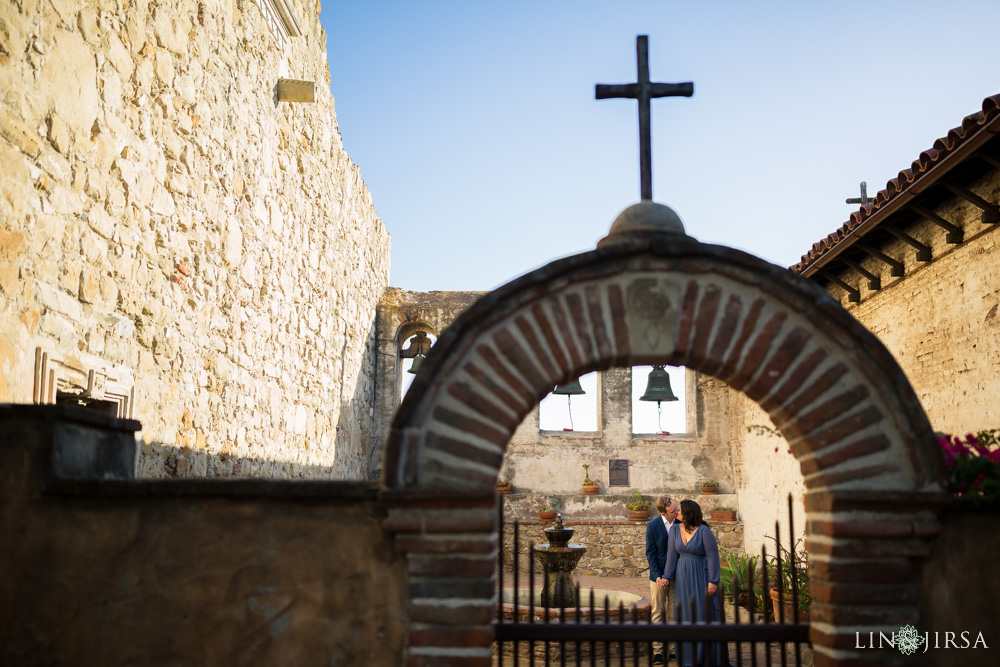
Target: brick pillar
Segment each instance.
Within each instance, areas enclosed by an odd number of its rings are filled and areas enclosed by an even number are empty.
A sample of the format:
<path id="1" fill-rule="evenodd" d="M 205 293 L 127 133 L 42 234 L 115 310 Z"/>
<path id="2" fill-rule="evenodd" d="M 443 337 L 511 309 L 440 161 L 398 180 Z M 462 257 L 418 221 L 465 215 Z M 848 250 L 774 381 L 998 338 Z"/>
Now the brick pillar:
<path id="1" fill-rule="evenodd" d="M 809 514 L 806 546 L 810 560 L 810 591 L 813 599 L 810 638 L 816 648 L 815 661 L 817 667 L 836 666 L 912 664 L 913 660 L 893 649 L 868 649 L 869 632 L 890 634 L 906 624 L 917 625 L 919 618 L 917 575 L 920 560 L 930 555 L 930 540 L 942 530 L 937 516 L 948 497 L 941 493 L 857 490 L 832 492 L 824 489 L 808 492 L 804 501 Z"/>
<path id="2" fill-rule="evenodd" d="M 493 636 L 492 622 L 495 616 L 495 568 L 498 542 L 495 489 L 470 491 L 413 489 L 383 492 L 382 499 L 389 512 L 382 526 L 393 535 L 396 549 L 405 555 L 407 566 L 406 574 L 409 599 L 409 644 L 406 663 L 410 667 L 490 667 Z"/>

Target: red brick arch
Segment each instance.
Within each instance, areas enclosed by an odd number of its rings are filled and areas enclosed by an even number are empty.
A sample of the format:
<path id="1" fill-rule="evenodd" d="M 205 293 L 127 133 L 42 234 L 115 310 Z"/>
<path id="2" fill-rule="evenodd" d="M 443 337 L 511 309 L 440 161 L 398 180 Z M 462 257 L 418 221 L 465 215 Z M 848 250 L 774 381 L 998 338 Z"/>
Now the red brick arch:
<path id="1" fill-rule="evenodd" d="M 933 503 L 939 498 L 943 471 L 931 427 L 903 373 L 883 345 L 816 285 L 790 272 L 733 249 L 702 244 L 682 234 L 649 234 L 551 263 L 485 296 L 444 331 L 396 416 L 387 445 L 385 478 L 391 509 L 387 524 L 411 562 L 411 613 L 423 619 L 417 630 L 461 628 L 470 635 L 411 636 L 411 663 L 441 664 L 445 655 L 487 660 L 484 645 L 471 640 L 488 627 L 492 580 L 483 580 L 484 544 L 495 546 L 495 529 L 491 524 L 492 495 L 505 447 L 520 421 L 556 383 L 592 370 L 655 363 L 681 365 L 718 378 L 755 399 L 788 438 L 804 474 L 815 609 L 812 633 L 819 665 L 874 660 L 876 653 L 852 651 L 855 627 L 897 629 L 902 622 L 916 622 L 916 568 L 907 558 L 921 555 L 938 527 Z M 430 541 L 438 541 L 443 574 L 427 574 Z M 458 608 L 469 613 L 452 617 L 445 612 Z M 480 564 L 462 576 L 471 561 Z"/>

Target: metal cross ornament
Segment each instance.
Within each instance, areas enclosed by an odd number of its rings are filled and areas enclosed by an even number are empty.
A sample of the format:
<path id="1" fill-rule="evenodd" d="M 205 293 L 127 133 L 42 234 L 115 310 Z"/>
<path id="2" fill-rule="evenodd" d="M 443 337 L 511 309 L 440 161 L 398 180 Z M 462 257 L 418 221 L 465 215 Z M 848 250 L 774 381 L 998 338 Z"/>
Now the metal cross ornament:
<path id="1" fill-rule="evenodd" d="M 849 198 L 845 200 L 847 204 L 860 204 L 861 206 L 868 207 L 874 203 L 874 199 L 869 198 L 867 195 L 867 187 L 866 182 L 862 181 L 860 184 L 860 190 L 861 198 Z"/>
<path id="2" fill-rule="evenodd" d="M 597 84 L 595 90 L 596 99 L 622 98 L 637 99 L 638 105 L 640 148 L 641 200 L 652 200 L 651 134 L 650 103 L 651 98 L 682 96 L 691 97 L 694 92 L 693 82 L 677 83 L 654 83 L 650 81 L 648 58 L 648 35 L 639 35 L 636 40 L 638 82 L 629 84 Z"/>

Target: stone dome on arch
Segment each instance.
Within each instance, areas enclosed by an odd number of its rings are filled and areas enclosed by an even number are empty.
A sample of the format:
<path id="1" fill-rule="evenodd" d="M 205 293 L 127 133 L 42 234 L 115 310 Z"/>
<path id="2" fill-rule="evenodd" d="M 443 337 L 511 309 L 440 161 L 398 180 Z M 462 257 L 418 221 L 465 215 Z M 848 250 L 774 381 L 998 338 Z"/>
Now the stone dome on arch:
<path id="1" fill-rule="evenodd" d="M 810 488 L 858 488 L 872 484 L 903 490 L 938 489 L 942 473 L 929 423 L 903 373 L 883 345 L 819 287 L 794 273 L 736 249 L 699 242 L 686 234 L 677 214 L 667 206 L 645 201 L 623 210 L 598 249 L 558 260 L 518 278 L 483 297 L 443 332 L 396 417 L 387 442 L 386 484 L 396 487 L 450 486 L 486 488 L 495 482 L 507 442 L 523 418 L 558 381 L 593 370 L 653 363 L 683 366 L 718 378 L 758 402 L 788 438 Z"/>

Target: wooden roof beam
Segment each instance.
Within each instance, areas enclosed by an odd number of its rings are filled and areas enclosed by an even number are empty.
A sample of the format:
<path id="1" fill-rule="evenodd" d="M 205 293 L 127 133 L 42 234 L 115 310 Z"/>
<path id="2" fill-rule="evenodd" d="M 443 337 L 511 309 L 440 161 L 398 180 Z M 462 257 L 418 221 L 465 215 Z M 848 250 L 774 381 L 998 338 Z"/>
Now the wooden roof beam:
<path id="1" fill-rule="evenodd" d="M 947 231 L 946 238 L 947 242 L 953 244 L 961 244 L 964 238 L 964 233 L 962 229 L 934 212 L 916 203 L 911 203 L 906 206 L 911 210 L 927 220 L 939 226 Z"/>
<path id="2" fill-rule="evenodd" d="M 991 155 L 984 153 L 979 153 L 978 156 L 979 157 L 990 165 L 995 168 L 1000 169 L 1000 160 L 999 160 Z"/>
<path id="3" fill-rule="evenodd" d="M 846 257 L 842 256 L 841 259 L 847 266 L 853 269 L 869 280 L 868 281 L 870 290 L 876 291 L 881 290 L 881 280 L 879 276 L 877 276 L 863 268 L 860 264 L 851 260 Z"/>
<path id="4" fill-rule="evenodd" d="M 893 236 L 909 245 L 917 250 L 917 260 L 923 262 L 931 262 L 932 256 L 930 247 L 918 241 L 911 236 L 900 230 L 894 227 L 890 222 L 881 227 Z"/>
<path id="5" fill-rule="evenodd" d="M 824 269 L 820 269 L 817 273 L 843 289 L 848 293 L 848 298 L 849 302 L 856 303 L 860 303 L 860 291 L 857 289 L 850 286 Z"/>
<path id="6" fill-rule="evenodd" d="M 903 263 L 890 257 L 882 252 L 878 249 L 864 242 L 859 242 L 857 246 L 868 255 L 883 262 L 891 267 L 891 275 L 894 277 L 903 277 L 905 274 L 905 268 Z"/>
<path id="7" fill-rule="evenodd" d="M 949 191 L 980 209 L 982 211 L 981 220 L 984 224 L 995 224 L 1000 222 L 1000 207 L 987 201 L 967 188 L 954 183 L 943 182 L 942 186 Z"/>

